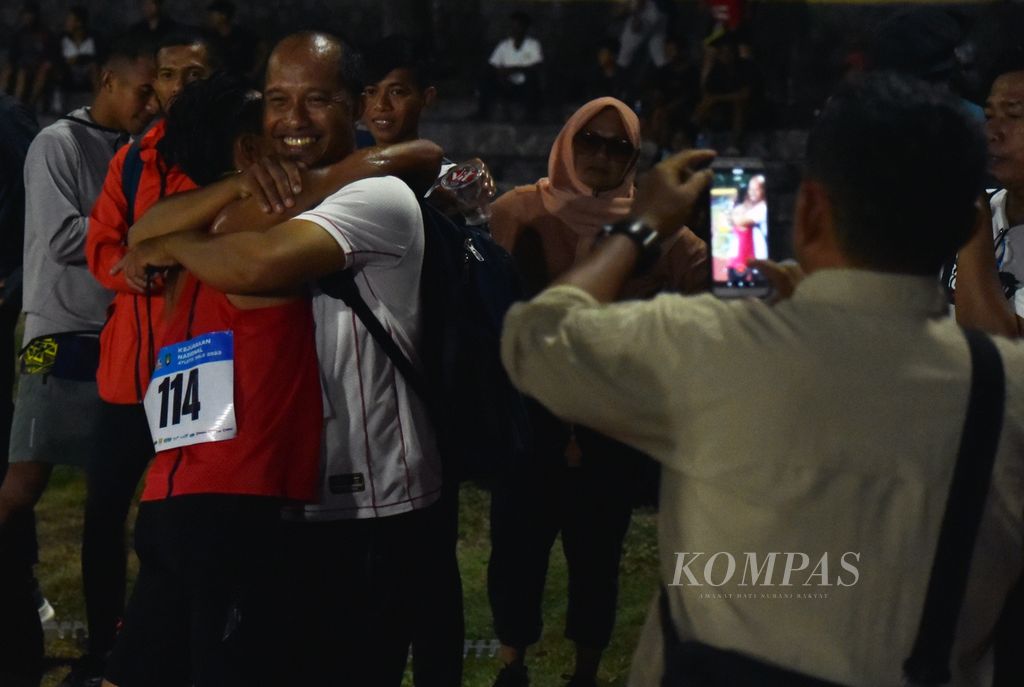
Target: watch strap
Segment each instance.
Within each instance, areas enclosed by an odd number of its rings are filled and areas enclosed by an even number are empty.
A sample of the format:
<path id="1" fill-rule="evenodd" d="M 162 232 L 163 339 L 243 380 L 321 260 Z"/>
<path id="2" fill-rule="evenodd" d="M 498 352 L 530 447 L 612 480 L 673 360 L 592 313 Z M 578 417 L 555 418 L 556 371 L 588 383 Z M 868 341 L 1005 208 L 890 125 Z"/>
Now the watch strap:
<path id="1" fill-rule="evenodd" d="M 619 234 L 630 238 L 637 246 L 640 252 L 635 271 L 639 273 L 650 269 L 657 261 L 661 254 L 660 246 L 661 238 L 658 232 L 640 219 L 628 219 L 603 226 L 604 236 Z"/>

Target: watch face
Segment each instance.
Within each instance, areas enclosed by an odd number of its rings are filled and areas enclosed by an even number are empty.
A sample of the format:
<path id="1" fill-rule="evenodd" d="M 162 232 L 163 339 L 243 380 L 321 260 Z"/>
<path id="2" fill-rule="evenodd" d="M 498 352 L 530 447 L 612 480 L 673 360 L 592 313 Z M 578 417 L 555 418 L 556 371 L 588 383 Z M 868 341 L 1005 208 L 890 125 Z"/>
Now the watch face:
<path id="1" fill-rule="evenodd" d="M 621 223 L 621 228 L 620 232 L 628 235 L 641 246 L 646 247 L 658 239 L 658 232 L 640 220 L 632 220 L 627 222 Z"/>
<path id="2" fill-rule="evenodd" d="M 644 247 L 647 247 L 657 243 L 659 236 L 658 232 L 650 226 L 638 221 L 633 226 L 636 234 Z"/>

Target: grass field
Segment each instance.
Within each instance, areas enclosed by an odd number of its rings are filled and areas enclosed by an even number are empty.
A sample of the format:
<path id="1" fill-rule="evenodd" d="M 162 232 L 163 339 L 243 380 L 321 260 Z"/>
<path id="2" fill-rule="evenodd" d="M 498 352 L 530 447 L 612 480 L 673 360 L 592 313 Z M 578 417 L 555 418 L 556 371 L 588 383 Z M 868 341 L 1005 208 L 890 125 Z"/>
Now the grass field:
<path id="1" fill-rule="evenodd" d="M 37 510 L 41 561 L 36 572 L 44 592 L 56 609 L 56 625 L 64 629 L 65 639 L 60 639 L 54 630 L 47 634 L 47 655 L 53 665 L 43 682 L 44 687 L 55 687 L 67 672 L 69 662 L 81 652 L 73 628 L 85 618 L 81 592 L 79 554 L 84 496 L 84 485 L 80 473 L 68 468 L 56 468 L 50 486 Z M 466 658 L 464 685 L 468 687 L 490 687 L 499 666 L 497 659 L 490 656 L 493 633 L 486 593 L 486 567 L 489 554 L 487 493 L 473 487 L 465 487 L 462 494 L 459 550 L 466 601 L 466 639 L 473 643 Z M 656 586 L 657 564 L 654 515 L 648 512 L 637 512 L 628 535 L 622 565 L 618 626 L 603 663 L 601 685 L 624 686 L 632 653 L 648 603 Z M 566 589 L 566 568 L 559 541 L 553 549 L 545 600 L 545 631 L 541 642 L 532 649 L 527 662 L 533 687 L 558 687 L 564 684 L 561 675 L 572 670 L 572 646 L 563 636 Z"/>

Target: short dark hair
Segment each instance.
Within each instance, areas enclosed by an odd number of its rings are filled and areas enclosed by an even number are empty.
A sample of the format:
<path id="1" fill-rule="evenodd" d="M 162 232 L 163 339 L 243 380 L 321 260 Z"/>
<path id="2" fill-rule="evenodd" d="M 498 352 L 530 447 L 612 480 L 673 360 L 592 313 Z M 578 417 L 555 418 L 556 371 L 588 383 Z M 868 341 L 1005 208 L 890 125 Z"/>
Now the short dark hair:
<path id="1" fill-rule="evenodd" d="M 223 72 L 218 72 L 205 79 L 197 80 L 185 86 L 172 103 L 167 116 L 166 133 L 156 146 L 168 164 L 177 165 L 198 185 L 208 185 L 234 169 L 233 152 L 235 140 L 242 134 L 259 134 L 261 130 L 263 105 L 260 93 L 245 79 Z"/>
<path id="2" fill-rule="evenodd" d="M 154 55 L 165 48 L 201 44 L 206 50 L 207 56 L 211 70 L 216 70 L 221 68 L 223 64 L 219 48 L 219 42 L 215 40 L 207 33 L 190 27 L 180 27 L 170 32 L 158 41 L 154 50 Z"/>
<path id="3" fill-rule="evenodd" d="M 227 0 L 215 0 L 207 5 L 207 12 L 215 12 L 223 14 L 230 20 L 234 17 L 236 10 L 235 5 Z"/>
<path id="4" fill-rule="evenodd" d="M 837 236 L 843 253 L 857 264 L 882 271 L 934 275 L 970 236 L 976 211 L 975 204 L 983 189 L 987 159 L 985 139 L 980 124 L 967 112 L 961 101 L 944 89 L 909 76 L 879 71 L 845 85 L 830 98 L 812 129 L 807 144 L 806 176 L 823 184 L 833 207 Z"/>
<path id="5" fill-rule="evenodd" d="M 383 79 L 387 74 L 396 69 L 407 69 L 411 74 L 415 84 L 421 91 L 432 85 L 432 73 L 430 56 L 422 44 L 406 36 L 392 35 L 382 39 L 367 50 L 365 60 L 365 79 L 367 83 L 376 83 Z"/>
<path id="6" fill-rule="evenodd" d="M 1018 43 L 1014 43 L 999 51 L 999 55 L 992 64 L 988 76 L 988 90 L 991 90 L 991 86 L 998 77 L 1009 73 L 1020 72 L 1024 72 L 1024 46 Z"/>

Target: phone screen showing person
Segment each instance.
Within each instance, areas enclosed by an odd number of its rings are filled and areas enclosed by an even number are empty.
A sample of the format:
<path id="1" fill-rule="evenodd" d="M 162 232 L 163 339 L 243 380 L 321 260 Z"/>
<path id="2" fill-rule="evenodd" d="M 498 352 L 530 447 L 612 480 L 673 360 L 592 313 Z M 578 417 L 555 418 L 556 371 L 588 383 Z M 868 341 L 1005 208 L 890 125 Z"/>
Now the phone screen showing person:
<path id="1" fill-rule="evenodd" d="M 713 294 L 724 297 L 765 297 L 771 292 L 770 284 L 758 270 L 749 266 L 748 260 L 768 258 L 768 244 L 769 218 L 764 167 L 761 161 L 754 159 L 719 159 L 712 164 L 713 179 L 710 195 L 711 282 Z"/>

